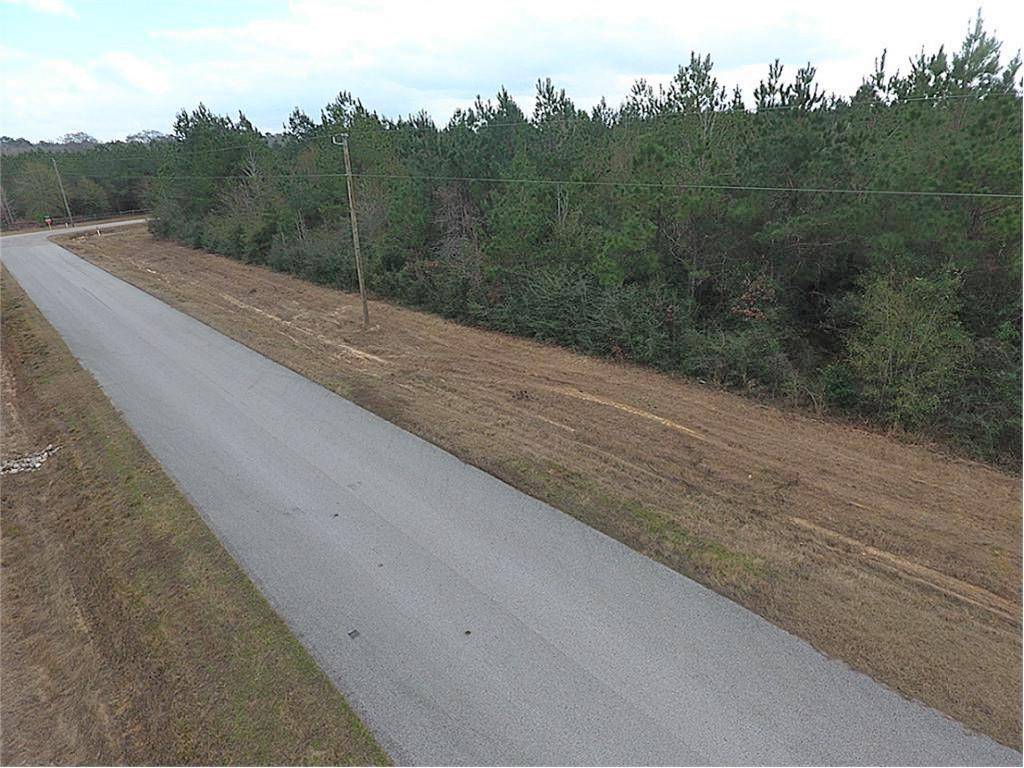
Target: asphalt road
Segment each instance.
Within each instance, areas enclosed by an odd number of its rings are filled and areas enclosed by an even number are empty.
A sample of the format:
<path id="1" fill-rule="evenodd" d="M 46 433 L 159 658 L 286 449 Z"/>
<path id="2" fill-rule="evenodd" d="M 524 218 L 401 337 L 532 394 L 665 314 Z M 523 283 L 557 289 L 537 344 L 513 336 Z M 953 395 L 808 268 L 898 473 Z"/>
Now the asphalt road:
<path id="1" fill-rule="evenodd" d="M 399 764 L 1021 764 L 1021 756 L 821 655 L 805 643 L 746 610 L 297 375 L 47 241 L 44 233 L 3 238 L 1 259 L 233 554 Z"/>

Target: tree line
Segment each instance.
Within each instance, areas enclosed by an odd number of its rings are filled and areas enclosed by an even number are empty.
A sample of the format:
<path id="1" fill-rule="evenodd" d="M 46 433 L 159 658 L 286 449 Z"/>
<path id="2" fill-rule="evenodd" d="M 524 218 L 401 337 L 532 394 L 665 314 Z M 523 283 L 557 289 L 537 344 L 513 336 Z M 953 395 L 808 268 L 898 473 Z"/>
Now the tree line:
<path id="1" fill-rule="evenodd" d="M 66 216 L 54 163 L 58 165 L 73 215 L 87 217 L 142 209 L 146 207 L 147 177 L 154 177 L 161 161 L 177 148 L 169 137 L 154 131 L 145 131 L 128 137 L 126 141 L 102 143 L 85 133 L 66 134 L 60 142 L 31 142 L 22 138 L 0 137 L 0 217 L 5 228 L 30 223 L 38 223 L 48 216 L 56 220 Z"/>
<path id="2" fill-rule="evenodd" d="M 347 290 L 356 285 L 343 162 L 333 135 L 350 135 L 359 225 L 370 286 L 376 293 L 465 322 L 646 365 L 952 444 L 984 460 L 1018 464 L 1021 457 L 1021 92 L 1019 55 L 1003 63 L 1000 42 L 985 31 L 979 16 L 958 51 L 922 53 L 903 70 L 890 73 L 884 54 L 854 94 L 844 97 L 823 93 L 810 64 L 789 76 L 776 61 L 753 93 L 753 106 L 717 81 L 710 56 L 693 55 L 665 87 L 639 80 L 621 105 L 581 110 L 549 80 L 538 81 L 533 114 L 525 114 L 505 90 L 460 111 L 440 127 L 425 113 L 389 120 L 344 91 L 314 119 L 295 109 L 280 134 L 262 135 L 246 118 L 217 115 L 203 106 L 178 114 L 169 143 L 104 145 L 58 161 L 79 195 L 146 201 L 154 234 Z M 16 204 L 31 206 L 31 178 L 45 176 L 42 156 L 30 153 L 5 161 L 5 184 Z"/>

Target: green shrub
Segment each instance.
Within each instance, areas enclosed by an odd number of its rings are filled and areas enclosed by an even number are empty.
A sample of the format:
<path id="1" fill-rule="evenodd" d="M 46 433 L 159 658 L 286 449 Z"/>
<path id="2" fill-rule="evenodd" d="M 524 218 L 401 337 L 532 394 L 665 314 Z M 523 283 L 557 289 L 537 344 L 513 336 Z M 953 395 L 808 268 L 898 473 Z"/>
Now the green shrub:
<path id="1" fill-rule="evenodd" d="M 931 279 L 922 277 L 900 278 L 890 273 L 869 283 L 861 300 L 859 324 L 849 343 L 850 366 L 860 380 L 864 397 L 890 424 L 913 428 L 928 424 L 941 406 L 946 403 L 963 378 L 971 357 L 971 341 L 957 317 L 957 280 L 950 274 Z"/>
<path id="2" fill-rule="evenodd" d="M 848 364 L 840 362 L 833 362 L 820 369 L 819 380 L 826 402 L 830 405 L 839 409 L 848 411 L 855 409 L 859 401 L 859 393 L 856 374 Z"/>

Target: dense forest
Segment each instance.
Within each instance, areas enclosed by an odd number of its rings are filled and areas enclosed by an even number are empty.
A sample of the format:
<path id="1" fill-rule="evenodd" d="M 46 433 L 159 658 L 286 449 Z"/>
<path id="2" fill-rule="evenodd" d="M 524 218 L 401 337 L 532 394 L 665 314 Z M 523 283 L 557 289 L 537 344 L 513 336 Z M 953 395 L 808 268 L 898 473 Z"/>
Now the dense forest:
<path id="1" fill-rule="evenodd" d="M 179 114 L 170 140 L 121 142 L 56 156 L 76 213 L 148 206 L 154 234 L 345 289 L 356 285 L 342 151 L 330 139 L 343 131 L 350 136 L 360 234 L 372 291 L 461 321 L 652 366 L 953 445 L 986 460 L 1015 464 L 1021 459 L 1021 92 L 1019 55 L 1007 61 L 978 18 L 958 51 L 925 53 L 892 73 L 883 54 L 856 93 L 842 97 L 822 92 L 809 65 L 790 75 L 774 63 L 746 105 L 742 94 L 717 82 L 710 57 L 693 55 L 665 87 L 638 81 L 618 109 L 604 103 L 584 112 L 548 80 L 539 81 L 533 113 L 525 114 L 505 90 L 456 114 L 441 128 L 425 113 L 397 120 L 381 117 L 344 91 L 314 119 L 296 109 L 279 135 L 260 134 L 242 114 L 235 120 L 200 107 Z M 4 159 L 4 207 L 16 218 L 62 211 L 49 153 L 35 151 Z"/>
<path id="2" fill-rule="evenodd" d="M 176 150 L 176 143 L 154 130 L 130 136 L 125 142 L 101 143 L 84 133 L 68 134 L 59 142 L 32 142 L 0 136 L 0 216 L 5 229 L 31 223 L 38 224 L 47 216 L 60 221 L 67 217 L 54 167 L 56 161 L 73 216 L 83 218 L 146 208 L 147 178 L 155 175 L 162 161 Z"/>

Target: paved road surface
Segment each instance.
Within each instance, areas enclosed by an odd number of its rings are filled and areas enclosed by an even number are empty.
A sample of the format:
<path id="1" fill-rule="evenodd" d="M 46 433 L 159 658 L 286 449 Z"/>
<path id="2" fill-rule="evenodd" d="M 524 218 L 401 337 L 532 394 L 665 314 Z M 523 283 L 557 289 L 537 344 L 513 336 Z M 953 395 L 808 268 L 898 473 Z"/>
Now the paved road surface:
<path id="1" fill-rule="evenodd" d="M 1020 763 L 1021 755 L 973 734 L 942 715 L 902 698 L 727 600 L 295 374 L 63 250 L 39 234 L 2 239 L 4 263 L 241 564 L 398 762 L 426 764 L 633 764 Z"/>

